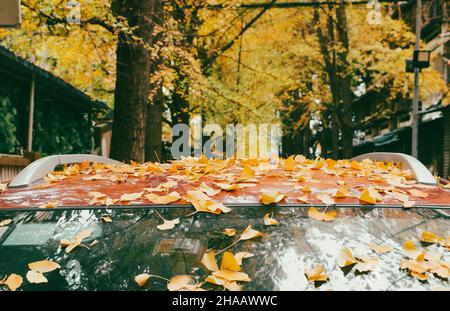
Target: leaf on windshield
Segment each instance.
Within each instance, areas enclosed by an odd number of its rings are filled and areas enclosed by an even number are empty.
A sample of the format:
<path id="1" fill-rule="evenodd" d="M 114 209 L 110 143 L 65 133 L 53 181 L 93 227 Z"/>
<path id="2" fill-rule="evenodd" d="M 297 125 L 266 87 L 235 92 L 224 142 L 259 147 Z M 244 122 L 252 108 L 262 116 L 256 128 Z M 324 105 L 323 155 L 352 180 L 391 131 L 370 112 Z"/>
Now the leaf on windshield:
<path id="1" fill-rule="evenodd" d="M 81 245 L 83 240 L 91 236 L 93 231 L 89 229 L 87 229 L 80 232 L 80 233 L 75 236 L 73 240 L 68 240 L 64 239 L 59 242 L 62 247 L 66 247 L 65 251 L 67 252 L 65 253 L 70 253 L 72 250 Z"/>
<path id="2" fill-rule="evenodd" d="M 337 258 L 338 263 L 339 267 L 343 268 L 344 267 L 355 264 L 357 261 L 355 257 L 353 256 L 352 252 L 349 247 L 344 247 L 340 252 Z"/>
<path id="3" fill-rule="evenodd" d="M 243 259 L 250 258 L 254 256 L 254 254 L 253 253 L 245 252 L 239 252 L 235 254 L 234 255 L 234 256 L 238 265 L 242 265 L 242 263 Z"/>
<path id="4" fill-rule="evenodd" d="M 436 243 L 440 241 L 441 239 L 441 237 L 440 237 L 434 233 L 429 231 L 425 231 L 425 229 L 422 233 L 421 237 L 421 241 L 423 242 L 430 243 Z"/>
<path id="5" fill-rule="evenodd" d="M 103 215 L 101 218 L 103 222 L 107 223 L 111 223 L 112 222 L 112 218 L 108 215 Z"/>
<path id="6" fill-rule="evenodd" d="M 37 284 L 46 283 L 48 282 L 47 278 L 41 273 L 33 270 L 29 270 L 26 275 L 26 279 L 27 279 L 29 283 Z"/>
<path id="7" fill-rule="evenodd" d="M 379 259 L 375 256 L 372 257 L 358 258 L 358 262 L 355 266 L 355 269 L 359 271 L 360 272 L 364 272 L 373 271 L 379 263 Z"/>
<path id="8" fill-rule="evenodd" d="M 240 266 L 237 262 L 235 257 L 234 256 L 231 252 L 224 252 L 222 258 L 220 269 L 221 270 L 240 271 L 241 271 L 241 267 Z"/>
<path id="9" fill-rule="evenodd" d="M 1 221 L 0 222 L 0 227 L 6 226 L 10 224 L 11 222 L 12 224 L 12 219 L 5 219 Z"/>
<path id="10" fill-rule="evenodd" d="M 407 256 L 411 258 L 415 258 L 419 253 L 419 250 L 417 250 L 415 244 L 410 240 L 406 240 L 402 247 L 404 252 Z"/>
<path id="11" fill-rule="evenodd" d="M 213 271 L 219 271 L 219 266 L 218 268 L 217 262 L 215 258 L 216 255 L 214 251 L 210 251 L 210 252 L 205 253 L 202 258 L 201 262 L 208 270 Z"/>
<path id="12" fill-rule="evenodd" d="M 178 291 L 195 283 L 191 276 L 187 275 L 178 275 L 173 277 L 172 277 L 168 283 L 167 287 L 169 291 Z"/>
<path id="13" fill-rule="evenodd" d="M 329 278 L 326 272 L 324 265 L 320 264 L 315 264 L 313 268 L 306 268 L 305 270 L 305 274 L 309 282 L 325 282 L 329 280 Z"/>
<path id="14" fill-rule="evenodd" d="M 372 242 L 369 244 L 369 248 L 373 250 L 374 252 L 382 254 L 391 252 L 393 248 L 387 245 L 380 245 L 374 242 Z"/>
<path id="15" fill-rule="evenodd" d="M 141 274 L 134 277 L 136 278 L 134 279 L 138 286 L 141 287 L 145 286 L 150 277 L 150 275 L 146 273 Z"/>
<path id="16" fill-rule="evenodd" d="M 163 219 L 164 223 L 160 225 L 157 226 L 157 229 L 162 230 L 168 230 L 173 229 L 176 225 L 180 223 L 180 222 L 179 218 L 177 218 L 173 220 L 169 220 Z"/>
<path id="17" fill-rule="evenodd" d="M 228 228 L 224 229 L 224 234 L 230 237 L 234 236 L 236 233 L 236 229 L 231 228 Z"/>
<path id="18" fill-rule="evenodd" d="M 337 212 L 336 211 L 324 212 L 320 212 L 314 207 L 310 207 L 310 208 L 308 211 L 308 215 L 309 217 L 319 221 L 324 221 L 329 222 L 334 220 L 337 214 Z"/>
<path id="19" fill-rule="evenodd" d="M 41 260 L 43 261 L 39 261 L 31 263 L 28 264 L 29 269 L 37 272 L 44 273 L 50 272 L 60 268 L 62 267 L 57 263 L 52 261 L 45 260 Z"/>
<path id="20" fill-rule="evenodd" d="M 264 234 L 256 230 L 252 229 L 252 227 L 250 224 L 243 232 L 240 237 L 239 240 L 247 240 L 259 237 L 263 235 Z"/>
<path id="21" fill-rule="evenodd" d="M 243 272 L 232 271 L 226 270 L 219 270 L 221 271 L 216 271 L 212 273 L 215 277 L 228 281 L 239 281 L 250 282 L 251 280 L 247 274 Z"/>
<path id="22" fill-rule="evenodd" d="M 274 226 L 279 225 L 279 222 L 276 220 L 272 218 L 271 218 L 269 213 L 267 213 L 266 215 L 265 213 L 263 220 L 264 218 L 264 224 L 267 226 Z"/>
<path id="23" fill-rule="evenodd" d="M 6 285 L 11 291 L 15 291 L 22 285 L 23 281 L 23 280 L 22 276 L 15 274 L 10 274 L 6 280 L 2 281 L 0 279 L 0 285 Z"/>
<path id="24" fill-rule="evenodd" d="M 197 190 L 191 190 L 187 192 L 187 199 L 194 207 L 198 212 L 205 212 L 217 214 L 223 213 L 227 213 L 232 210 L 221 203 L 215 201 L 202 192 Z"/>

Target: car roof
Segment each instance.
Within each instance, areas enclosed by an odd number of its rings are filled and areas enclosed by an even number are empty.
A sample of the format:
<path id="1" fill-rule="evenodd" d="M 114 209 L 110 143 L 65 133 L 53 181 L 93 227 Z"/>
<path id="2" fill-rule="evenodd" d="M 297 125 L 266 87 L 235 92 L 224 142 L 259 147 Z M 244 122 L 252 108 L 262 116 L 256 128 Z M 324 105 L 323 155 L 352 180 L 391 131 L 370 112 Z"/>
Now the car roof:
<path id="1" fill-rule="evenodd" d="M 87 162 L 66 166 L 62 170 L 49 173 L 45 179 L 27 187 L 7 189 L 0 197 L 0 210 L 37 208 L 90 208 L 94 206 L 131 207 L 183 206 L 190 207 L 192 202 L 198 211 L 202 211 L 200 207 L 221 204 L 228 206 L 258 206 L 272 203 L 282 206 L 361 206 L 368 205 L 379 206 L 432 207 L 445 208 L 450 206 L 450 190 L 437 186 L 422 185 L 413 179 L 410 171 L 402 169 L 400 164 L 373 161 L 366 159 L 360 162 L 345 160 L 318 159 L 310 160 L 301 156 L 291 157 L 285 160 L 230 159 L 226 160 L 208 159 L 203 156 L 199 158 L 187 158 L 162 164 L 149 162 L 142 164 L 135 163 L 118 165 L 91 163 Z M 205 211 L 219 213 L 225 210 L 211 208 Z"/>

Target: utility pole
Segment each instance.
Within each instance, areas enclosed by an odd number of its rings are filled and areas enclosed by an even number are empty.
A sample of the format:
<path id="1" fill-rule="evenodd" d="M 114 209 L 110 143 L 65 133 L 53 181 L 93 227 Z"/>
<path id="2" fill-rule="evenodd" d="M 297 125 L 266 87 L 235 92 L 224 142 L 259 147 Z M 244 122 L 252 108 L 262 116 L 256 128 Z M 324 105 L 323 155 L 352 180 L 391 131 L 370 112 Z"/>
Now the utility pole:
<path id="1" fill-rule="evenodd" d="M 414 93 L 412 115 L 412 146 L 411 155 L 416 158 L 418 158 L 418 136 L 419 114 L 419 82 L 420 68 L 414 68 Z M 416 25 L 415 29 L 416 35 L 415 47 L 415 51 L 420 51 L 421 22 L 421 0 L 417 0 L 416 11 Z"/>

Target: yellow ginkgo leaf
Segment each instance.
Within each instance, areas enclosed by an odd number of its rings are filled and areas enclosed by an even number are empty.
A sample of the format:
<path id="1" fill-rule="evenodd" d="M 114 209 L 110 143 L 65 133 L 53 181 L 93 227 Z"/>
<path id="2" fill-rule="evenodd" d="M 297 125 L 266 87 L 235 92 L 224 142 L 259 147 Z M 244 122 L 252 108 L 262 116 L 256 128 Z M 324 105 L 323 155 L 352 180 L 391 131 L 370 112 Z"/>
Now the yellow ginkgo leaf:
<path id="1" fill-rule="evenodd" d="M 384 254 L 384 253 L 388 253 L 392 251 L 392 248 L 390 246 L 386 245 L 378 245 L 377 243 L 373 242 L 372 241 L 369 245 L 369 248 L 373 250 L 374 252 Z"/>
<path id="2" fill-rule="evenodd" d="M 421 241 L 428 243 L 437 243 L 440 239 L 440 237 L 434 233 L 429 231 L 425 231 L 425 229 L 422 233 L 421 237 Z"/>
<path id="3" fill-rule="evenodd" d="M 311 192 L 312 192 L 311 188 L 307 185 L 306 185 L 302 187 L 301 191 L 306 193 Z"/>
<path id="4" fill-rule="evenodd" d="M 325 212 L 320 212 L 314 207 L 310 207 L 310 208 L 308 211 L 308 216 L 316 220 L 320 221 L 324 221 L 328 222 L 334 220 L 337 214 L 336 211 Z"/>
<path id="5" fill-rule="evenodd" d="M 346 186 L 342 186 L 338 188 L 338 189 L 334 195 L 335 198 L 345 198 L 350 196 L 350 192 L 348 188 Z"/>
<path id="6" fill-rule="evenodd" d="M 238 184 L 219 183 L 215 183 L 215 185 L 216 185 L 222 190 L 228 191 L 232 191 L 240 188 Z"/>
<path id="7" fill-rule="evenodd" d="M 169 220 L 163 219 L 164 223 L 157 226 L 157 229 L 160 230 L 169 230 L 173 229 L 176 225 L 180 223 L 180 222 L 179 218 L 177 218 L 173 220 Z"/>
<path id="8" fill-rule="evenodd" d="M 210 251 L 210 252 L 205 253 L 202 258 L 201 262 L 208 270 L 213 271 L 219 271 L 219 270 L 215 256 L 216 255 L 214 251 Z"/>
<path id="9" fill-rule="evenodd" d="M 236 229 L 231 228 L 228 228 L 224 229 L 224 234 L 230 237 L 234 236 L 236 233 Z"/>
<path id="10" fill-rule="evenodd" d="M 1 221 L 0 222 L 0 227 L 6 226 L 10 224 L 11 222 L 12 224 L 12 219 L 5 219 Z"/>
<path id="11" fill-rule="evenodd" d="M 359 199 L 362 203 L 369 204 L 376 204 L 379 198 L 379 194 L 378 193 L 375 189 L 371 188 L 365 188 L 361 194 L 360 195 Z"/>
<path id="12" fill-rule="evenodd" d="M 354 268 L 360 272 L 364 272 L 373 271 L 379 263 L 379 259 L 375 256 L 376 257 L 362 258 L 361 258 L 355 266 L 356 267 Z"/>
<path id="13" fill-rule="evenodd" d="M 108 215 L 103 215 L 101 218 L 103 222 L 107 223 L 111 223 L 112 222 L 112 218 Z"/>
<path id="14" fill-rule="evenodd" d="M 177 193 L 179 192 L 174 191 L 166 195 L 161 196 L 154 193 L 151 193 L 144 196 L 146 199 L 153 203 L 158 204 L 163 204 L 163 205 L 172 203 L 177 201 L 181 199 L 181 196 Z"/>
<path id="15" fill-rule="evenodd" d="M 239 179 L 239 180 L 243 180 L 254 179 L 255 177 L 255 173 L 253 169 L 249 166 L 248 165 L 244 165 L 244 167 Z"/>
<path id="16" fill-rule="evenodd" d="M 213 196 L 219 193 L 220 193 L 221 190 L 219 189 L 214 189 L 209 186 L 204 182 L 202 182 L 198 189 L 199 190 L 203 192 L 209 196 Z"/>
<path id="17" fill-rule="evenodd" d="M 417 257 L 417 256 L 419 252 L 416 248 L 415 244 L 410 240 L 406 240 L 402 247 L 404 252 L 408 257 L 413 258 Z"/>
<path id="18" fill-rule="evenodd" d="M 341 268 L 354 264 L 358 261 L 356 259 L 353 255 L 352 252 L 348 247 L 344 247 L 340 252 L 337 258 L 338 264 Z"/>
<path id="19" fill-rule="evenodd" d="M 2 283 L 5 285 L 12 291 L 16 291 L 22 284 L 23 283 L 23 279 L 22 276 L 16 274 L 12 274 L 8 276 L 8 278 Z M 2 284 L 1 281 L 0 284 Z"/>
<path id="20" fill-rule="evenodd" d="M 424 192 L 417 189 L 411 189 L 407 191 L 413 196 L 421 198 L 425 198 L 428 197 L 428 194 Z"/>
<path id="21" fill-rule="evenodd" d="M 143 194 L 143 192 L 138 192 L 140 193 L 130 193 L 121 195 L 120 200 L 120 201 L 125 202 L 133 201 L 137 200 L 141 198 Z"/>
<path id="22" fill-rule="evenodd" d="M 243 160 L 240 162 L 244 165 L 254 166 L 258 166 L 259 164 L 259 162 L 257 158 L 251 158 L 249 159 Z"/>
<path id="23" fill-rule="evenodd" d="M 301 203 L 308 203 L 308 196 L 306 195 L 302 196 L 297 197 L 297 200 Z"/>
<path id="24" fill-rule="evenodd" d="M 239 281 L 250 282 L 251 280 L 247 274 L 243 272 L 232 271 L 226 270 L 219 270 L 221 271 L 216 271 L 212 273 L 215 277 L 226 280 L 227 281 Z"/>
<path id="25" fill-rule="evenodd" d="M 236 260 L 238 265 L 242 265 L 242 263 L 243 259 L 250 258 L 254 256 L 254 254 L 253 253 L 245 252 L 239 252 L 235 254 L 234 255 L 234 256 Z"/>
<path id="26" fill-rule="evenodd" d="M 55 262 L 46 260 L 41 260 L 43 261 L 39 261 L 31 263 L 28 264 L 29 269 L 37 272 L 44 273 L 50 272 L 55 270 L 61 268 L 59 264 Z"/>
<path id="27" fill-rule="evenodd" d="M 49 202 L 38 206 L 38 208 L 46 209 L 46 208 L 50 209 L 51 208 L 56 208 L 58 206 L 59 202 Z"/>
<path id="28" fill-rule="evenodd" d="M 47 283 L 48 281 L 46 277 L 41 273 L 36 271 L 30 270 L 29 270 L 26 275 L 26 277 L 29 283 L 38 284 L 43 283 Z"/>
<path id="29" fill-rule="evenodd" d="M 294 158 L 294 156 L 290 156 L 290 157 L 286 159 L 284 165 L 284 169 L 287 171 L 295 171 L 296 167 L 296 162 Z"/>
<path id="30" fill-rule="evenodd" d="M 313 268 L 309 268 L 305 269 L 305 274 L 309 282 L 324 282 L 328 281 L 329 278 L 326 272 L 324 265 L 320 264 L 316 264 Z"/>
<path id="31" fill-rule="evenodd" d="M 352 161 L 350 164 L 351 168 L 355 170 L 362 170 L 362 167 L 360 163 L 356 161 Z"/>
<path id="32" fill-rule="evenodd" d="M 256 230 L 252 229 L 252 227 L 250 224 L 243 232 L 240 237 L 239 240 L 247 240 L 259 237 L 263 235 L 262 233 Z"/>
<path id="33" fill-rule="evenodd" d="M 241 271 L 241 267 L 238 264 L 234 256 L 231 252 L 224 252 L 221 263 L 220 270 L 239 271 Z"/>
<path id="34" fill-rule="evenodd" d="M 137 275 L 134 280 L 140 288 L 141 287 L 145 286 L 150 277 L 150 275 L 146 273 L 142 273 L 144 274 Z"/>
<path id="35" fill-rule="evenodd" d="M 267 226 L 274 226 L 279 225 L 279 222 L 276 220 L 272 218 L 271 218 L 269 213 L 268 213 L 264 215 L 264 224 Z"/>
<path id="36" fill-rule="evenodd" d="M 321 193 L 323 194 L 319 194 L 316 196 L 322 203 L 328 205 L 326 206 L 332 205 L 336 204 L 335 203 L 334 199 L 330 197 L 331 196 L 325 193 Z"/>
<path id="37" fill-rule="evenodd" d="M 260 201 L 265 205 L 276 203 L 280 202 L 282 199 L 286 197 L 286 194 L 279 190 L 273 189 L 263 189 L 259 198 Z"/>
<path id="38" fill-rule="evenodd" d="M 187 275 L 179 275 L 172 277 L 168 283 L 167 287 L 169 291 L 178 291 L 182 289 L 187 286 L 191 285 L 195 283 L 191 276 Z"/>

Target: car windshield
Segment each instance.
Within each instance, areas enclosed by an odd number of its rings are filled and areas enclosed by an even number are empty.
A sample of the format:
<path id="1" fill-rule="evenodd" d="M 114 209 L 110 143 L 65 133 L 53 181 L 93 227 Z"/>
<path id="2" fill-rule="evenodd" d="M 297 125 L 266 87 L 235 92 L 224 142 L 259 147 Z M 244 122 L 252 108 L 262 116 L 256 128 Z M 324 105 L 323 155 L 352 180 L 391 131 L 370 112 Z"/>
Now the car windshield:
<path id="1" fill-rule="evenodd" d="M 198 264 L 207 250 L 241 252 L 248 254 L 248 258 L 242 259 L 242 268 L 253 280 L 246 285 L 246 290 L 307 290 L 310 285 L 304 275 L 304 269 L 316 261 L 321 261 L 333 268 L 327 272 L 334 280 L 323 287 L 336 290 L 354 290 L 363 288 L 370 290 L 428 289 L 446 286 L 446 281 L 434 277 L 425 283 L 417 282 L 397 267 L 404 255 L 402 246 L 405 240 L 415 237 L 419 239 L 423 230 L 442 232 L 448 229 L 450 220 L 431 210 L 406 210 L 390 208 L 369 209 L 361 208 L 341 208 L 339 218 L 330 223 L 320 222 L 309 217 L 306 210 L 301 208 L 243 208 L 236 208 L 233 214 L 224 215 L 219 218 L 212 214 L 198 214 L 186 217 L 190 211 L 184 208 L 142 209 L 134 208 L 106 213 L 102 210 L 29 212 L 2 214 L 14 220 L 13 225 L 0 228 L 0 268 L 3 273 L 16 273 L 26 275 L 29 264 L 46 258 L 61 265 L 60 273 L 46 273 L 47 282 L 38 288 L 44 290 L 135 290 L 139 288 L 133 279 L 144 272 L 154 276 L 147 285 L 149 290 L 167 290 L 167 280 L 176 275 L 190 275 L 201 283 L 209 274 Z M 344 244 L 352 250 L 355 257 L 365 258 L 371 254 L 373 245 L 384 245 L 393 251 L 378 256 L 382 262 L 378 269 L 369 273 L 336 266 L 334 262 Z M 255 239 L 236 242 L 250 222 L 256 230 L 264 231 L 264 236 Z M 171 220 L 179 218 L 180 222 L 173 230 L 159 231 L 156 226 L 163 224 L 163 218 Z M 263 217 L 267 213 L 284 225 L 284 229 L 265 227 Z M 85 231 L 89 232 L 79 245 L 69 252 L 64 240 L 74 241 L 75 237 Z M 439 245 L 427 246 L 429 254 L 439 250 Z M 221 289 L 216 285 L 210 283 L 205 285 L 205 289 Z M 227 229 L 236 230 L 236 234 L 231 236 L 224 234 Z M 34 284 L 26 284 L 23 289 L 36 289 Z M 104 217 L 111 217 L 112 223 Z"/>

